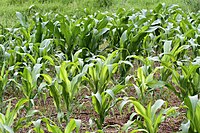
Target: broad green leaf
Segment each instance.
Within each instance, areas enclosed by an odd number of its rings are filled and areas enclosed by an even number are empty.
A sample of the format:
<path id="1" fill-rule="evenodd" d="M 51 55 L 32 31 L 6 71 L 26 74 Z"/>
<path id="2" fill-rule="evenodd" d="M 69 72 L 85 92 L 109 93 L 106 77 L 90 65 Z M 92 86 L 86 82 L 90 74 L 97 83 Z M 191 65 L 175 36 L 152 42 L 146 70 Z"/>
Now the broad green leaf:
<path id="1" fill-rule="evenodd" d="M 133 121 L 128 120 L 128 122 L 123 125 L 122 130 L 122 131 L 127 132 L 128 132 L 128 131 L 131 127 L 131 125 L 135 122 Z"/>
<path id="2" fill-rule="evenodd" d="M 163 5 L 159 3 L 154 9 L 153 11 L 156 13 L 160 13 L 159 12 L 163 7 Z"/>
<path id="3" fill-rule="evenodd" d="M 27 21 L 25 16 L 23 16 L 20 12 L 16 12 L 16 15 L 20 22 L 20 23 L 22 26 L 27 28 L 28 24 L 27 26 Z"/>
<path id="4" fill-rule="evenodd" d="M 48 131 L 54 133 L 54 132 L 57 133 L 63 133 L 60 128 L 54 125 L 51 125 L 47 124 L 47 127 Z"/>
<path id="5" fill-rule="evenodd" d="M 199 124 L 200 120 L 200 100 L 199 100 L 196 107 L 195 118 L 194 119 L 195 125 L 197 132 L 200 132 L 200 128 Z"/>
<path id="6" fill-rule="evenodd" d="M 97 30 L 99 30 L 105 28 L 108 22 L 108 20 L 106 16 L 105 18 L 100 21 L 97 26 Z"/>
<path id="7" fill-rule="evenodd" d="M 157 99 L 159 100 L 155 100 L 157 101 L 152 105 L 151 110 L 151 115 L 154 120 L 154 115 L 155 117 L 157 110 L 158 112 L 158 109 L 162 107 L 162 105 L 166 102 L 161 99 Z"/>
<path id="8" fill-rule="evenodd" d="M 77 129 L 76 132 L 78 133 L 80 128 L 81 121 L 79 120 L 71 119 L 67 126 L 66 127 L 64 133 L 70 133 L 76 128 Z"/>
<path id="9" fill-rule="evenodd" d="M 136 112 L 141 115 L 144 116 L 146 115 L 146 111 L 144 107 L 137 101 L 132 101 L 132 102 L 134 105 Z"/>
<path id="10" fill-rule="evenodd" d="M 43 56 L 43 58 L 49 61 L 51 65 L 53 65 L 54 67 L 55 64 L 53 59 L 49 56 Z"/>
<path id="11" fill-rule="evenodd" d="M 14 133 L 13 129 L 9 126 L 6 125 L 2 125 L 4 129 L 10 133 Z M 1 124 L 1 123 L 0 122 L 0 124 Z"/>
<path id="12" fill-rule="evenodd" d="M 34 65 L 35 63 L 36 65 L 36 60 L 34 59 L 32 55 L 28 54 L 25 55 L 28 56 Z"/>
<path id="13" fill-rule="evenodd" d="M 122 111 L 125 105 L 129 102 L 131 101 L 128 100 L 124 100 L 120 103 L 119 108 L 120 113 L 122 113 Z"/>
<path id="14" fill-rule="evenodd" d="M 95 94 L 92 95 L 95 96 L 97 100 L 101 107 L 102 105 L 102 98 L 99 92 L 98 92 Z"/>
<path id="15" fill-rule="evenodd" d="M 169 41 L 165 40 L 167 41 L 164 41 L 164 54 L 166 54 L 170 53 L 172 45 L 172 41 L 171 40 Z"/>
<path id="16" fill-rule="evenodd" d="M 51 85 L 52 84 L 52 80 L 51 76 L 50 76 L 47 74 L 42 74 L 40 75 L 44 77 L 44 78 L 48 83 L 49 84 Z"/>
<path id="17" fill-rule="evenodd" d="M 128 39 L 127 34 L 127 30 L 125 31 L 124 32 L 121 37 L 120 40 L 120 48 L 124 48 L 124 44 L 127 40 Z"/>
<path id="18" fill-rule="evenodd" d="M 192 120 L 194 119 L 195 115 L 196 108 L 198 101 L 198 95 L 194 95 L 196 96 L 190 96 L 186 98 L 185 98 L 184 102 L 186 106 L 187 105 L 189 109 L 189 119 Z"/>
<path id="19" fill-rule="evenodd" d="M 115 97 L 115 95 L 111 89 L 107 89 L 109 90 L 104 91 L 114 99 Z"/>
<path id="20" fill-rule="evenodd" d="M 190 125 L 190 121 L 188 119 L 188 122 L 184 124 L 181 124 L 182 133 L 188 133 L 189 131 Z"/>
<path id="21" fill-rule="evenodd" d="M 42 65 L 43 64 L 35 64 L 33 68 L 32 73 L 33 83 L 36 83 L 38 78 L 39 78 Z"/>

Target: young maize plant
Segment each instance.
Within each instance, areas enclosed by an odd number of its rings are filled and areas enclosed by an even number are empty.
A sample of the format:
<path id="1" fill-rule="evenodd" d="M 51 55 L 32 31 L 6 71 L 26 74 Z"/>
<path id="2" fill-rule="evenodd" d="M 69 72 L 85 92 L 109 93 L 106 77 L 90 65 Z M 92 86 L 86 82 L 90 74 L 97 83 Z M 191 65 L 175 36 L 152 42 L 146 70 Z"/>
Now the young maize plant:
<path id="1" fill-rule="evenodd" d="M 196 133 L 200 132 L 199 121 L 200 123 L 200 101 L 198 97 L 198 95 L 194 95 L 196 96 L 190 96 L 185 98 L 184 101 L 185 104 L 187 109 L 187 122 L 182 124 L 181 126 L 182 132 L 187 133 Z"/>
<path id="2" fill-rule="evenodd" d="M 141 132 L 139 131 L 150 133 L 154 133 L 158 132 L 159 126 L 166 118 L 167 117 L 177 109 L 177 107 L 173 107 L 167 108 L 167 103 L 161 99 L 157 100 L 152 106 L 150 101 L 146 108 L 138 101 L 132 98 L 130 98 L 121 102 L 120 109 L 122 112 L 123 107 L 128 103 L 132 104 L 134 106 L 135 112 L 131 115 L 130 119 L 123 127 L 123 131 L 124 131 L 128 132 L 130 127 L 133 126 L 134 130 L 131 131 L 132 133 L 137 132 Z M 165 104 L 166 104 L 165 109 L 160 108 Z M 134 117 L 136 116 L 137 118 Z M 141 120 L 142 119 L 144 120 Z"/>
<path id="3" fill-rule="evenodd" d="M 54 122 L 47 118 L 42 118 L 44 119 L 38 119 L 37 121 L 33 121 L 30 123 L 34 125 L 34 128 L 30 130 L 29 131 L 29 132 L 34 131 L 37 133 L 44 133 L 48 131 L 48 132 L 57 133 L 71 133 L 76 131 L 76 133 L 79 133 L 80 131 L 81 124 L 81 120 L 74 119 L 70 119 L 69 123 L 67 125 L 64 130 L 63 132 L 60 127 L 55 124 Z M 42 122 L 44 122 L 45 123 L 47 128 L 44 130 L 42 126 Z"/>
<path id="4" fill-rule="evenodd" d="M 12 133 L 17 132 L 15 131 L 19 128 L 18 127 L 24 126 L 22 125 L 24 124 L 20 123 L 23 118 L 19 119 L 17 119 L 19 113 L 19 109 L 20 111 L 24 106 L 25 103 L 29 102 L 29 100 L 24 98 L 22 99 L 20 99 L 16 104 L 14 108 L 11 106 L 11 102 L 10 100 L 8 106 L 7 104 L 5 115 L 4 113 L 0 113 L 0 132 L 3 133 Z M 16 119 L 20 122 L 14 123 L 16 122 L 15 119 Z"/>
<path id="5" fill-rule="evenodd" d="M 85 71 L 87 71 L 87 64 L 83 69 L 83 71 L 74 76 L 74 74 L 76 74 L 78 70 L 79 69 L 77 65 L 72 62 L 62 62 L 61 66 L 56 66 L 57 75 L 55 79 L 54 80 L 47 74 L 41 74 L 41 75 L 47 83 L 47 87 L 49 88 L 52 98 L 53 97 L 56 108 L 57 108 L 58 114 L 59 119 L 64 118 L 67 124 L 69 122 L 70 116 L 73 112 L 73 107 L 74 99 L 80 88 L 80 83 L 82 82 L 82 78 L 85 74 Z M 64 101 L 66 111 L 63 112 L 63 110 L 61 104 L 62 101 Z M 70 75 L 70 70 L 71 72 L 72 75 Z M 63 113 L 67 112 L 66 113 L 66 114 Z"/>

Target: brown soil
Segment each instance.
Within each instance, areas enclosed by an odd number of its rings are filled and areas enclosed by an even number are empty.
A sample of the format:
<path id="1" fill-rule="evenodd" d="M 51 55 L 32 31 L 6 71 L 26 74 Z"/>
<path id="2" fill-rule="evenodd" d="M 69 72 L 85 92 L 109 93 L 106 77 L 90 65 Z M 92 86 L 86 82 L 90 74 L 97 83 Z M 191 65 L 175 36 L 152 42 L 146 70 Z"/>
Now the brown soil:
<path id="1" fill-rule="evenodd" d="M 81 132 L 90 131 L 95 131 L 98 129 L 97 128 L 94 122 L 92 127 L 90 124 L 91 118 L 98 118 L 98 116 L 95 112 L 93 108 L 91 103 L 91 99 L 85 98 L 85 95 L 89 95 L 91 93 L 86 90 L 83 91 L 83 92 L 79 94 L 77 98 L 81 100 L 78 101 L 82 106 L 75 106 L 73 113 L 71 117 L 74 118 L 79 119 L 82 121 Z M 123 112 L 121 115 L 116 107 L 111 111 L 110 111 L 109 115 L 106 117 L 104 125 L 104 131 L 108 133 L 115 133 L 120 132 L 123 125 L 129 120 L 129 116 L 130 116 L 132 112 L 128 112 L 128 108 L 124 108 Z M 175 115 L 177 116 L 167 118 L 160 126 L 159 129 L 159 133 L 168 133 L 175 132 L 179 131 L 180 125 L 184 119 L 185 114 L 185 110 L 181 109 L 178 109 L 179 114 Z M 57 112 L 53 102 L 53 100 L 49 95 L 46 100 L 47 101 L 45 101 L 41 99 L 35 99 L 35 104 L 34 109 L 39 110 L 43 113 L 44 116 L 49 118 L 55 122 L 56 124 L 57 122 Z M 156 89 L 154 94 L 157 94 L 153 97 L 156 99 L 158 97 L 168 102 L 168 106 L 170 107 L 174 106 L 179 107 L 181 104 L 181 102 L 174 93 L 165 88 L 161 90 L 160 89 Z M 32 127 L 33 129 L 33 124 L 28 127 L 22 128 L 17 132 L 19 133 L 28 132 Z M 127 89 L 129 96 L 137 97 L 136 96 L 134 89 Z M 24 96 L 20 95 L 17 98 L 12 101 L 13 107 L 17 103 L 17 99 Z M 33 118 L 32 120 L 38 120 L 36 119 L 42 118 L 42 116 L 38 114 L 36 114 Z M 20 115 L 19 117 L 25 116 L 26 113 L 24 109 L 20 111 Z M 10 97 L 10 93 L 6 93 L 5 98 L 5 99 L 9 99 Z M 66 124 L 64 122 L 63 125 L 63 130 Z M 121 94 L 117 96 L 122 96 L 125 94 Z M 44 130 L 45 128 L 45 124 L 43 124 Z"/>

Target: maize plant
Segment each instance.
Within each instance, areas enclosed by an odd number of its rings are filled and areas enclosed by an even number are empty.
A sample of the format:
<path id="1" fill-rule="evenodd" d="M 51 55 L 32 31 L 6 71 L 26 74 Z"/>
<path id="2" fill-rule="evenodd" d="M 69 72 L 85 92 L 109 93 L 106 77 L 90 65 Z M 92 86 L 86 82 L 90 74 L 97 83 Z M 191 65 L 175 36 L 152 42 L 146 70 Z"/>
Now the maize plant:
<path id="1" fill-rule="evenodd" d="M 119 99 L 115 97 L 117 94 L 121 92 L 121 90 L 122 90 L 127 86 L 121 85 L 117 85 L 115 86 L 110 89 L 108 89 L 101 93 L 98 92 L 94 94 L 93 92 L 92 95 L 92 103 L 94 108 L 97 113 L 98 113 L 99 117 L 98 119 L 95 119 L 95 121 L 97 125 L 98 129 L 103 129 L 103 124 L 105 119 L 108 114 L 108 113 L 112 107 L 113 108 L 116 105 L 119 100 Z"/>
<path id="2" fill-rule="evenodd" d="M 51 94 L 54 99 L 55 104 L 58 112 L 61 114 L 62 114 L 62 110 L 61 105 L 62 100 L 64 101 L 66 109 L 66 114 L 64 117 L 64 118 L 68 124 L 69 119 L 73 109 L 73 107 L 72 105 L 75 97 L 78 92 L 80 87 L 80 83 L 82 82 L 82 77 L 83 77 L 85 72 L 84 71 L 78 74 L 74 77 L 70 78 L 70 74 L 67 70 L 67 68 L 73 70 L 72 73 L 76 73 L 77 69 L 76 70 L 77 66 L 75 66 L 75 69 L 73 69 L 74 65 L 72 62 L 64 62 L 60 65 L 62 66 L 56 66 L 57 73 L 57 77 L 52 82 L 52 78 L 47 74 L 42 74 L 42 75 L 47 82 L 48 86 L 49 89 Z M 87 70 L 87 67 L 82 70 Z"/>
<path id="3" fill-rule="evenodd" d="M 33 101 L 36 97 L 38 95 L 39 91 L 40 90 L 38 85 L 42 64 L 35 64 L 33 68 L 29 67 L 25 67 L 23 71 L 24 72 L 19 72 L 19 75 L 22 76 L 21 79 L 22 84 L 18 83 L 14 80 L 13 80 L 16 84 L 18 88 L 22 91 L 24 95 L 29 101 L 29 109 L 34 105 L 34 101 Z"/>
<path id="4" fill-rule="evenodd" d="M 34 131 L 37 133 L 45 133 L 43 132 L 47 131 L 42 128 L 42 123 L 40 122 L 44 122 L 46 125 L 48 133 L 49 132 L 65 133 L 70 133 L 74 131 L 76 131 L 76 133 L 78 133 L 80 131 L 81 121 L 82 120 L 72 119 L 71 119 L 65 128 L 64 132 L 60 129 L 61 128 L 54 123 L 54 122 L 49 119 L 45 118 L 41 119 L 39 119 L 35 121 L 32 121 L 32 122 L 34 126 L 34 128 L 30 130 L 29 131 L 29 132 Z"/>
<path id="5" fill-rule="evenodd" d="M 8 82 L 8 75 L 9 71 L 4 70 L 6 69 L 6 65 L 5 61 L 1 69 L 1 71 L 0 75 L 1 73 L 0 78 L 0 103 L 2 106 L 3 99 L 3 95 L 6 88 L 6 86 Z"/>
<path id="6" fill-rule="evenodd" d="M 200 131 L 200 128 L 198 124 L 200 120 L 199 110 L 200 108 L 200 100 L 198 99 L 198 95 L 194 95 L 196 96 L 190 96 L 185 98 L 184 101 L 185 104 L 187 108 L 187 119 L 188 119 L 187 123 L 183 123 L 181 127 L 182 128 L 182 132 L 189 133 L 193 132 L 195 133 Z"/>
<path id="7" fill-rule="evenodd" d="M 15 123 L 15 119 L 17 119 L 19 111 L 19 110 L 23 108 L 24 104 L 28 102 L 28 99 L 20 99 L 12 110 L 11 107 L 12 109 L 11 102 L 10 100 L 9 103 L 6 108 L 7 108 L 6 111 L 6 113 L 5 114 L 1 113 L 0 114 L 0 131 L 3 133 L 7 133 L 7 132 L 12 133 L 16 132 L 15 131 L 13 127 L 13 126 L 20 126 L 18 125 L 16 124 L 22 124 L 20 123 L 15 124 L 17 125 L 13 124 Z"/>
<path id="8" fill-rule="evenodd" d="M 135 129 L 130 132 L 136 132 L 140 131 L 150 133 L 154 133 L 158 132 L 159 125 L 163 122 L 166 118 L 167 117 L 177 109 L 176 107 L 167 108 L 167 104 L 165 107 L 165 109 L 161 109 L 161 108 L 165 103 L 166 102 L 161 99 L 157 100 L 152 106 L 150 101 L 146 108 L 139 102 L 137 100 L 129 99 L 127 102 L 126 100 L 122 102 L 121 107 L 120 105 L 121 110 L 123 109 L 124 105 L 128 103 L 133 104 L 134 108 L 136 113 L 134 113 L 131 115 L 131 119 L 124 125 L 123 130 L 127 132 L 130 126 L 132 125 Z M 138 117 L 139 117 L 138 119 L 134 119 L 134 116 L 136 116 L 139 115 Z M 140 117 L 143 118 L 143 121 L 140 120 Z M 136 128 L 135 126 L 134 124 L 136 124 Z"/>
<path id="9" fill-rule="evenodd" d="M 90 64 L 88 70 L 88 74 L 84 77 L 84 81 L 85 79 L 89 84 L 93 93 L 95 93 L 99 92 L 100 94 L 106 90 L 108 89 L 108 85 L 111 81 L 112 77 L 113 77 L 114 73 L 116 73 L 118 66 L 118 62 L 117 64 L 118 58 L 118 54 L 117 56 L 118 51 L 115 51 L 111 54 L 110 54 L 108 58 L 106 58 L 102 56 L 95 58 L 89 59 L 93 62 L 91 63 Z"/>

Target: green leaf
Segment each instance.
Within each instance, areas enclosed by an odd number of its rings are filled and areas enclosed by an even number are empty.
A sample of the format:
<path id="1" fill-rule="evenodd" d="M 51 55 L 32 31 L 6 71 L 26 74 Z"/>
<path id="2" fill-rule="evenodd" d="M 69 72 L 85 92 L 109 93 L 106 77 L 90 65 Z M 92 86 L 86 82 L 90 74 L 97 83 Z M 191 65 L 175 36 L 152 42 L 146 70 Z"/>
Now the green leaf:
<path id="1" fill-rule="evenodd" d="M 135 122 L 133 121 L 128 120 L 128 122 L 123 125 L 122 130 L 124 133 L 126 131 L 127 133 L 128 131 L 131 127 L 131 125 Z"/>
<path id="2" fill-rule="evenodd" d="M 6 123 L 6 125 L 11 126 L 14 122 L 14 120 L 17 116 L 18 111 L 23 107 L 25 103 L 29 101 L 28 99 L 23 98 L 19 100 L 12 111 L 10 112 L 11 105 L 9 105 L 6 112 L 6 116 L 5 116 L 7 120 Z"/>
<path id="3" fill-rule="evenodd" d="M 171 40 L 169 41 L 165 40 L 167 41 L 164 41 L 164 54 L 169 54 L 171 50 L 172 41 Z"/>
<path id="4" fill-rule="evenodd" d="M 186 98 L 185 98 L 184 102 L 185 104 L 189 109 L 189 119 L 192 120 L 194 119 L 195 115 L 196 108 L 198 101 L 198 95 L 194 95 L 196 96 L 190 96 Z"/>
<path id="5" fill-rule="evenodd" d="M 23 78 L 30 83 L 32 83 L 32 78 L 31 73 L 27 67 L 25 67 L 23 73 Z"/>
<path id="6" fill-rule="evenodd" d="M 112 90 L 114 94 L 115 95 L 120 92 L 126 87 L 129 85 L 115 85 L 112 89 Z"/>
<path id="7" fill-rule="evenodd" d="M 154 9 L 153 11 L 156 13 L 160 13 L 159 12 L 163 7 L 163 5 L 159 3 Z"/>
<path id="8" fill-rule="evenodd" d="M 133 130 L 129 133 L 133 133 L 144 132 L 148 133 L 150 132 L 145 129 L 135 129 Z"/>
<path id="9" fill-rule="evenodd" d="M 20 22 L 20 23 L 22 26 L 27 28 L 29 26 L 27 24 L 26 17 L 21 14 L 20 12 L 16 12 L 16 15 Z"/>
<path id="10" fill-rule="evenodd" d="M 6 125 L 2 125 L 4 129 L 10 133 L 14 133 L 13 129 L 9 126 Z M 0 122 L 0 124 L 1 124 L 1 123 Z"/>
<path id="11" fill-rule="evenodd" d="M 101 107 L 102 105 L 102 98 L 99 92 L 98 92 L 92 96 L 95 96 L 97 100 Z"/>
<path id="12" fill-rule="evenodd" d="M 105 28 L 108 22 L 108 20 L 106 16 L 105 18 L 100 21 L 97 26 L 97 30 L 99 30 Z"/>
<path id="13" fill-rule="evenodd" d="M 151 110 L 151 114 L 152 118 L 154 118 L 156 114 L 156 113 L 158 110 L 158 109 L 162 107 L 162 105 L 166 102 L 161 99 L 157 99 L 159 100 L 155 100 L 157 101 L 152 105 Z"/>
<path id="14" fill-rule="evenodd" d="M 151 33 L 155 31 L 160 28 L 162 29 L 162 27 L 158 26 L 151 26 L 153 27 L 148 27 L 150 28 L 146 31 L 144 32 Z"/>
<path id="15" fill-rule="evenodd" d="M 33 78 L 33 81 L 31 82 L 36 83 L 38 78 L 39 78 L 42 65 L 43 64 L 36 64 L 34 65 L 31 75 L 32 73 L 31 77 Z M 30 81 L 29 80 L 29 82 L 30 82 Z"/>
<path id="16" fill-rule="evenodd" d="M 47 74 L 42 74 L 40 75 L 44 77 L 44 78 L 48 83 L 49 84 L 51 85 L 52 83 L 52 78 Z"/>
<path id="17" fill-rule="evenodd" d="M 120 48 L 124 48 L 124 44 L 127 40 L 128 39 L 127 34 L 127 30 L 125 30 L 122 35 L 120 39 Z"/>
<path id="18" fill-rule="evenodd" d="M 78 133 L 80 128 L 81 122 L 80 120 L 71 119 L 67 126 L 66 127 L 64 133 L 70 133 L 76 128 L 77 129 L 76 132 Z"/>
<path id="19" fill-rule="evenodd" d="M 144 116 L 146 115 L 146 111 L 144 107 L 137 101 L 132 101 L 132 102 L 134 105 L 136 112 L 141 115 Z"/>
<path id="20" fill-rule="evenodd" d="M 200 125 L 199 127 L 200 119 L 200 99 L 197 104 L 195 115 L 194 122 L 197 132 L 200 132 Z"/>
<path id="21" fill-rule="evenodd" d="M 181 124 L 182 133 L 188 133 L 189 131 L 190 125 L 190 121 L 188 119 L 188 122 L 184 124 Z"/>
<path id="22" fill-rule="evenodd" d="M 53 59 L 49 56 L 43 56 L 43 58 L 49 61 L 51 65 L 53 65 L 54 67 L 55 64 Z"/>
<path id="23" fill-rule="evenodd" d="M 34 59 L 32 55 L 28 54 L 25 55 L 28 56 L 34 65 L 35 63 L 36 65 L 36 60 Z"/>
<path id="24" fill-rule="evenodd" d="M 114 99 L 115 97 L 115 95 L 111 89 L 107 89 L 109 90 L 104 91 Z"/>

